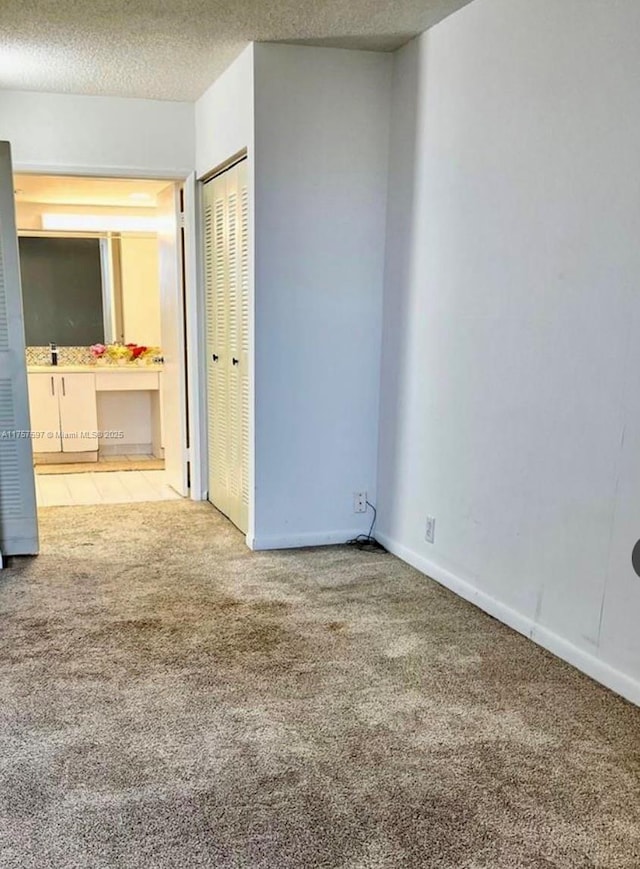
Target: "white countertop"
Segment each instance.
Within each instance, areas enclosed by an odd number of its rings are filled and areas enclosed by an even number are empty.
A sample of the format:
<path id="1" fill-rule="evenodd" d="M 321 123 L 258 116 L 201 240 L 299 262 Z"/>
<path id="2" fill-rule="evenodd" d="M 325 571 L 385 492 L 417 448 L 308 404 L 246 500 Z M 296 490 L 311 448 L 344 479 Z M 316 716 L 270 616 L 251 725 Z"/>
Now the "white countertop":
<path id="1" fill-rule="evenodd" d="M 62 374 L 67 373 L 107 373 L 112 374 L 131 373 L 158 372 L 163 370 L 163 366 L 159 364 L 138 365 L 134 364 L 116 365 L 78 364 L 76 365 L 29 365 L 27 368 L 28 373 L 42 373 L 53 374 L 58 373 Z"/>

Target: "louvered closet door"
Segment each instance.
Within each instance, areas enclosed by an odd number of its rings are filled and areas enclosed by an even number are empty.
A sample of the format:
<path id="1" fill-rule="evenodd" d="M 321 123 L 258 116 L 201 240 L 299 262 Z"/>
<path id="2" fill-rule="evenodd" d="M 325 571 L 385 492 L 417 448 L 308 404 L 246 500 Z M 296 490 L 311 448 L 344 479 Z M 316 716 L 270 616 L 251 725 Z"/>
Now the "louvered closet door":
<path id="1" fill-rule="evenodd" d="M 19 434 L 27 434 L 30 428 L 22 303 L 13 193 L 13 181 L 9 143 L 0 141 L 0 550 L 3 555 L 34 554 L 38 552 L 38 540 L 34 477 L 31 440 Z"/>
<path id="2" fill-rule="evenodd" d="M 236 370 L 240 409 L 240 456 L 237 470 L 240 480 L 240 521 L 239 526 L 246 530 L 248 526 L 249 494 L 250 412 L 249 374 L 249 213 L 247 160 L 237 165 L 239 205 L 239 240 L 240 290 L 238 302 L 239 334 L 239 365 Z"/>
<path id="3" fill-rule="evenodd" d="M 239 315 L 240 283 L 240 234 L 238 180 L 237 171 L 235 167 L 225 173 L 227 186 L 227 245 L 226 254 L 228 273 L 227 315 L 228 319 L 228 364 L 227 369 L 229 378 L 228 403 L 228 411 L 229 417 L 227 450 L 229 494 L 232 506 L 230 516 L 237 525 L 240 519 L 238 513 L 241 495 L 241 478 L 239 473 L 241 450 L 240 396 L 238 387 L 239 349 L 240 330 Z"/>
<path id="4" fill-rule="evenodd" d="M 248 469 L 249 449 L 248 337 L 249 331 L 248 200 L 246 165 L 245 161 L 205 184 L 203 199 L 204 211 L 207 359 L 209 499 L 243 531 L 247 530 L 249 493 Z"/>
<path id="5" fill-rule="evenodd" d="M 229 514 L 228 491 L 228 459 L 227 455 L 228 427 L 227 319 L 227 271 L 225 254 L 226 244 L 226 179 L 222 176 L 206 184 L 203 188 L 206 308 L 208 456 L 209 478 L 209 498 L 225 515 Z"/>

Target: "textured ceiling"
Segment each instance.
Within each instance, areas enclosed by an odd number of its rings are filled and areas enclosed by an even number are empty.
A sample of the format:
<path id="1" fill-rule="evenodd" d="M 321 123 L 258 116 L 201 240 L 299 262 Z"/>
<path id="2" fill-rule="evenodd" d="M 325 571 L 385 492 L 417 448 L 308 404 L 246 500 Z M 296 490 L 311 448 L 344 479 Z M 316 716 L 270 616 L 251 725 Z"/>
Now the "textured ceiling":
<path id="1" fill-rule="evenodd" d="M 250 41 L 285 41 L 391 51 L 410 39 L 471 0 L 133 0 L 0 0 L 0 88 L 180 100 L 195 100 Z"/>
<path id="2" fill-rule="evenodd" d="M 157 194 L 168 185 L 169 181 L 90 178 L 18 174 L 13 176 L 17 204 L 28 203 L 92 206 L 110 206 L 140 208 L 155 208 Z"/>

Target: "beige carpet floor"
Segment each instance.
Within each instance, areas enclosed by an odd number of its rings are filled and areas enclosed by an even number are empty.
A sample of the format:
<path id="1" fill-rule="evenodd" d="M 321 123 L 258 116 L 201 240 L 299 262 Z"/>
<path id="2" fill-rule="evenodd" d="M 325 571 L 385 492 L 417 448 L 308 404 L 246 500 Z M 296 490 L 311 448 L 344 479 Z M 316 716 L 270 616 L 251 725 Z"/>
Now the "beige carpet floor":
<path id="1" fill-rule="evenodd" d="M 261 867 L 268 869 L 384 869 L 388 867 L 472 869 L 638 869 L 640 865 L 640 711 L 390 556 L 364 554 L 345 547 L 261 554 L 248 552 L 241 536 L 211 507 L 179 501 L 111 508 L 50 508 L 42 511 L 42 556 L 15 563 L 0 575 L 0 868 L 5 869 L 179 869 Z"/>

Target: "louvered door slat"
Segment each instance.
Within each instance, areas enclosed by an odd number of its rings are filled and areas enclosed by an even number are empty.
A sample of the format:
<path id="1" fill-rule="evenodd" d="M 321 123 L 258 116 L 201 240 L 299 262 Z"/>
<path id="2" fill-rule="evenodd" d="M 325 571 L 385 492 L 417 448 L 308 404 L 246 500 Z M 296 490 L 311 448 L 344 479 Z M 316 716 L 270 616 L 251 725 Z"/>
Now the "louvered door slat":
<path id="1" fill-rule="evenodd" d="M 239 295 L 240 343 L 239 398 L 241 410 L 241 449 L 239 473 L 240 477 L 241 505 L 243 520 L 247 523 L 249 501 L 250 418 L 249 371 L 249 268 L 249 208 L 247 174 L 247 165 L 245 161 L 238 166 L 238 182 L 241 207 L 239 215 L 240 239 L 240 291 Z"/>
<path id="2" fill-rule="evenodd" d="M 229 492 L 233 505 L 233 519 L 236 523 L 240 520 L 237 514 L 241 496 L 241 477 L 240 473 L 241 453 L 241 437 L 240 395 L 238 385 L 240 374 L 239 348 L 240 344 L 239 315 L 240 281 L 240 233 L 238 183 L 238 170 L 234 167 L 226 173 L 227 189 L 228 242 L 227 251 L 227 261 L 229 273 L 227 308 L 229 331 L 230 364 L 229 369 L 229 430 L 228 451 L 229 469 Z"/>
<path id="3" fill-rule="evenodd" d="M 224 253 L 226 246 L 226 182 L 220 177 L 204 187 L 205 218 L 205 275 L 207 354 L 207 400 L 209 484 L 210 499 L 224 512 L 228 513 L 228 458 L 227 453 L 228 431 L 228 378 L 226 373 L 227 345 L 227 329 L 226 302 L 228 278 Z"/>

